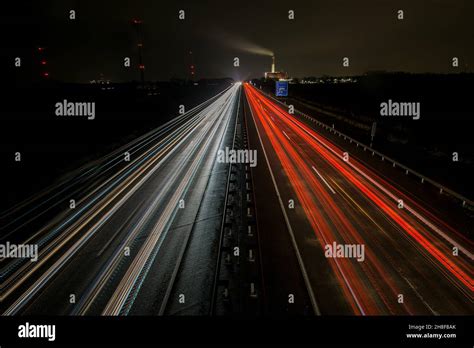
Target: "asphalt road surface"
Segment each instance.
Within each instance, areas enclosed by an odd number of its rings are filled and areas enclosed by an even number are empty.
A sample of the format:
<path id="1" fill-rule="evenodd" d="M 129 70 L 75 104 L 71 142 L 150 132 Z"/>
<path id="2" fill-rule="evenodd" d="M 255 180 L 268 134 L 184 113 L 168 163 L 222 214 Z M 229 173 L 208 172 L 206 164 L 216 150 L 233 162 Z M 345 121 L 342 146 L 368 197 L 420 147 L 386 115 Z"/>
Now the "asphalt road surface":
<path id="1" fill-rule="evenodd" d="M 435 213 L 427 199 L 419 196 L 393 174 L 384 175 L 341 148 L 335 141 L 288 112 L 286 108 L 248 84 L 236 84 L 193 109 L 108 155 L 72 173 L 59 184 L 0 214 L 0 241 L 39 245 L 37 262 L 19 258 L 0 258 L 0 310 L 3 315 L 35 314 L 86 315 L 160 315 L 209 314 L 210 303 L 229 166 L 216 161 L 218 150 L 232 144 L 239 112 L 243 114 L 250 148 L 258 151 L 258 166 L 251 169 L 264 289 L 264 313 L 280 315 L 343 314 L 452 315 L 473 313 L 472 242 L 467 231 L 452 223 L 453 214 Z"/>
<path id="2" fill-rule="evenodd" d="M 473 314 L 472 244 L 465 231 L 458 231 L 446 223 L 441 216 L 434 215 L 408 192 L 401 190 L 348 154 L 313 129 L 289 114 L 288 110 L 266 96 L 249 84 L 244 84 L 244 90 L 251 109 L 252 119 L 258 130 L 257 135 L 264 149 L 264 154 L 259 156 L 260 164 L 269 166 L 275 191 L 279 194 L 281 212 L 285 217 L 286 228 L 294 242 L 292 247 L 299 258 L 299 264 L 315 312 L 325 314 L 345 314 L 368 315 L 383 314 L 436 315 Z"/>
<path id="3" fill-rule="evenodd" d="M 235 119 L 241 89 L 238 83 L 199 106 L 101 160 L 93 166 L 77 173 L 60 186 L 43 192 L 39 204 L 24 203 L 2 214 L 2 241 L 9 239 L 39 245 L 39 255 L 37 263 L 22 259 L 1 259 L 0 307 L 4 315 L 27 314 L 124 315 L 134 310 L 134 303 L 153 265 L 159 264 L 159 273 L 153 272 L 153 277 L 159 277 L 163 291 L 159 296 L 159 303 L 148 307 L 157 309 L 153 314 L 162 314 L 166 306 L 189 236 L 197 219 L 201 200 L 207 188 L 216 160 L 216 155 Z M 48 211 L 50 205 L 61 205 L 64 211 L 34 233 L 22 238 L 25 224 Z M 74 209 L 70 207 L 70 197 L 76 198 Z M 216 200 L 216 211 L 221 208 Z"/>

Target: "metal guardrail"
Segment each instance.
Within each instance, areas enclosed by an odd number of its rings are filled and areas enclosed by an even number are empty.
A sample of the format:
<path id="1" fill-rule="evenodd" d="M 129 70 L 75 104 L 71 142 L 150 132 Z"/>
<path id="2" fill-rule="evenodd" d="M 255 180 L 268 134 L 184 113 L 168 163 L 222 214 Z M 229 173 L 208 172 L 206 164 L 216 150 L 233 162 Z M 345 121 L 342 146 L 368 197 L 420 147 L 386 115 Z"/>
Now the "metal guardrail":
<path id="1" fill-rule="evenodd" d="M 324 123 L 319 121 L 313 117 L 295 109 L 294 111 L 322 127 L 352 143 L 355 143 L 357 147 L 361 146 L 366 151 L 372 152 L 372 154 L 381 157 L 382 161 L 388 160 L 387 161 L 393 164 L 393 167 L 399 167 L 406 171 L 406 175 L 412 174 L 418 177 L 422 183 L 426 182 L 438 188 L 440 194 L 446 194 L 455 198 L 462 202 L 462 206 L 466 208 L 474 209 L 474 203 L 473 201 L 458 193 L 425 176 L 414 170 L 381 153 L 375 150 L 369 146 L 360 142 L 345 134 Z M 261 90 L 260 92 L 287 108 L 288 105 L 275 98 L 271 95 Z"/>

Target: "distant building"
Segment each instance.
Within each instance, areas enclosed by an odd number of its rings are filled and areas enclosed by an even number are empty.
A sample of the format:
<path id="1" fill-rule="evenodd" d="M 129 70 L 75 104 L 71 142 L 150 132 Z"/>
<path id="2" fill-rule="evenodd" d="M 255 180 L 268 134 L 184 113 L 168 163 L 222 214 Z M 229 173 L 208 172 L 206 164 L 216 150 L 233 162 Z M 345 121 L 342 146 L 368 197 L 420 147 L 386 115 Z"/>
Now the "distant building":
<path id="1" fill-rule="evenodd" d="M 288 74 L 285 72 L 279 71 L 275 71 L 275 56 L 272 56 L 272 60 L 271 71 L 269 72 L 265 72 L 265 79 L 280 80 L 287 80 L 288 78 Z"/>

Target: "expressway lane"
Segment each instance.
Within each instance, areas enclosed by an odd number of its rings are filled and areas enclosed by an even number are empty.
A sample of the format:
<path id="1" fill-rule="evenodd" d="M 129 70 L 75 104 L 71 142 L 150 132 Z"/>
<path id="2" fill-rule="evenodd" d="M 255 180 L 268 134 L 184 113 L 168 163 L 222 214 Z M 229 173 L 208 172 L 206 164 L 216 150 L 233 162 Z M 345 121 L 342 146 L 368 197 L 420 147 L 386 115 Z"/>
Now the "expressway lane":
<path id="1" fill-rule="evenodd" d="M 411 197 L 409 192 L 403 192 L 349 155 L 345 162 L 343 151 L 251 86 L 246 84 L 244 88 L 252 113 L 252 118 L 258 131 L 258 136 L 265 150 L 289 222 L 289 228 L 293 231 L 304 269 L 308 278 L 307 285 L 322 314 L 451 314 L 468 314 L 473 312 L 472 250 L 474 244 L 467 237 L 444 222 L 442 216 L 436 216 Z M 341 246 L 351 245 L 364 247 L 363 258 L 335 258 L 325 257 L 325 245 L 332 246 L 334 242 Z M 295 209 L 290 209 L 287 202 L 292 198 L 295 202 Z M 452 247 L 459 249 L 459 256 L 453 256 Z"/>
<path id="2" fill-rule="evenodd" d="M 102 179 L 90 183 L 91 188 L 77 204 L 77 211 L 65 213 L 26 240 L 40 244 L 40 254 L 38 263 L 21 263 L 10 260 L 2 261 L 1 307 L 3 314 L 94 314 L 115 315 L 128 313 L 147 274 L 150 264 L 159 260 L 160 246 L 172 239 L 177 247 L 183 240 L 177 236 L 168 234 L 170 226 L 185 213 L 188 225 L 193 223 L 192 219 L 199 206 L 187 200 L 191 191 L 196 196 L 202 195 L 206 187 L 204 178 L 209 177 L 210 163 L 215 162 L 217 147 L 221 143 L 235 112 L 240 86 L 236 84 L 189 113 L 170 122 L 158 130 L 142 137 L 129 148 L 137 152 L 130 163 L 120 168 L 114 168 L 117 155 L 123 159 L 122 149 L 99 164 L 108 170 Z M 176 255 L 160 266 L 163 270 L 173 268 Z"/>
<path id="3" fill-rule="evenodd" d="M 40 218 L 56 208 L 60 208 L 70 197 L 74 197 L 80 203 L 87 194 L 96 189 L 101 183 L 110 178 L 114 170 L 120 170 L 128 163 L 124 161 L 124 154 L 127 152 L 133 160 L 131 163 L 137 162 L 144 154 L 152 152 L 157 147 L 156 143 L 164 136 L 189 120 L 216 100 L 222 93 L 215 96 L 198 105 L 184 114 L 178 116 L 161 126 L 141 136 L 112 152 L 68 174 L 62 181 L 47 188 L 28 199 L 0 213 L 0 240 L 18 240 L 25 242 L 22 238 L 24 232 L 31 241 L 35 238 L 31 234 L 31 230 Z M 48 221 L 48 225 L 42 229 L 50 228 L 58 221 L 63 221 L 67 213 L 61 209 L 54 220 Z"/>

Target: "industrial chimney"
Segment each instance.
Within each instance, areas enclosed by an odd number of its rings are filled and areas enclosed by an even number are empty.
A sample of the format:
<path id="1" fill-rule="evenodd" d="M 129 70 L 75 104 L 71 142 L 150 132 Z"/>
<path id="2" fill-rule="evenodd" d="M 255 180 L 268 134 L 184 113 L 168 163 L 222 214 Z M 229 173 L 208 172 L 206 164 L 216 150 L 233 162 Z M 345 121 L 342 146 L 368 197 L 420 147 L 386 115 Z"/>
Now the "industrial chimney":
<path id="1" fill-rule="evenodd" d="M 271 72 L 274 73 L 275 73 L 275 57 L 273 54 L 272 59 L 272 63 Z"/>

